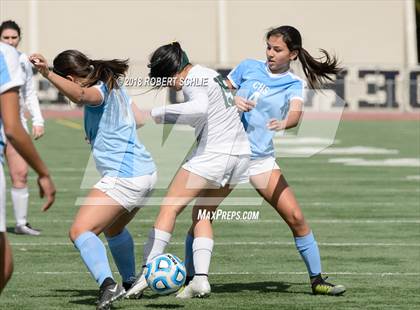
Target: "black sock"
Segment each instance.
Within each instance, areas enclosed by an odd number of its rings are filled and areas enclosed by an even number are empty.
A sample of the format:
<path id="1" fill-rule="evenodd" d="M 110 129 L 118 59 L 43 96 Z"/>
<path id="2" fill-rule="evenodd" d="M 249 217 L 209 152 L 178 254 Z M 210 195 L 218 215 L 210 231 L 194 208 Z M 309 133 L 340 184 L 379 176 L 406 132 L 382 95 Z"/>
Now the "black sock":
<path id="1" fill-rule="evenodd" d="M 311 276 L 310 278 L 311 284 L 315 284 L 313 283 L 320 281 L 318 280 L 322 280 L 322 278 L 321 274 L 317 274 L 319 275 Z"/>
<path id="2" fill-rule="evenodd" d="M 130 289 L 133 284 L 132 282 L 123 282 L 122 285 L 126 291 Z"/>
<path id="3" fill-rule="evenodd" d="M 100 287 L 102 289 L 110 285 L 112 285 L 116 283 L 112 278 L 108 277 L 102 282 L 102 283 Z"/>

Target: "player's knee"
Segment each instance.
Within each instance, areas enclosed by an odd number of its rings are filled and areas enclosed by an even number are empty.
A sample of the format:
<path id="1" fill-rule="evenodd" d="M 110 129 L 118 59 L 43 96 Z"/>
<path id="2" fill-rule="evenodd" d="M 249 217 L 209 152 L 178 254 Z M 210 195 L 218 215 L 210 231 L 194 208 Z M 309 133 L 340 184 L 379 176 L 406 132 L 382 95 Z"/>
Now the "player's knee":
<path id="1" fill-rule="evenodd" d="M 304 216 L 301 210 L 299 209 L 294 211 L 293 211 L 288 221 L 290 226 L 293 228 L 298 229 L 299 227 L 303 227 L 305 225 L 305 221 Z"/>
<path id="2" fill-rule="evenodd" d="M 28 174 L 26 169 L 18 169 L 20 170 L 15 171 L 11 174 L 11 178 L 13 187 L 18 188 L 23 188 L 27 186 L 27 180 Z"/>
<path id="3" fill-rule="evenodd" d="M 160 214 L 165 217 L 167 218 L 171 218 L 176 217 L 182 212 L 183 208 L 180 206 L 162 206 L 160 210 Z"/>
<path id="4" fill-rule="evenodd" d="M 77 238 L 84 232 L 87 230 L 77 225 L 72 225 L 72 226 L 69 231 L 69 236 L 70 240 L 74 243 Z"/>

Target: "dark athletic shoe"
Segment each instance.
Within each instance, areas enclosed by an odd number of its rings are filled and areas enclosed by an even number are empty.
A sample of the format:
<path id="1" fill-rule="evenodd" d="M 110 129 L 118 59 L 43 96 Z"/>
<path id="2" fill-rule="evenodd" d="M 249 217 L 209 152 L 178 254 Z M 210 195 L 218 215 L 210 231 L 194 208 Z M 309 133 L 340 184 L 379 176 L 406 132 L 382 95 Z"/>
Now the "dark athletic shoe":
<path id="1" fill-rule="evenodd" d="M 110 309 L 112 302 L 124 296 L 125 292 L 124 288 L 113 280 L 112 278 L 106 278 L 102 284 L 99 291 L 99 296 L 96 309 L 99 310 L 106 310 Z"/>
<path id="2" fill-rule="evenodd" d="M 321 277 L 323 276 L 319 275 L 312 279 L 312 291 L 314 295 L 323 295 L 338 296 L 343 294 L 346 290 L 344 286 L 342 285 L 336 285 L 329 283 L 325 281 L 328 277 L 323 278 Z"/>

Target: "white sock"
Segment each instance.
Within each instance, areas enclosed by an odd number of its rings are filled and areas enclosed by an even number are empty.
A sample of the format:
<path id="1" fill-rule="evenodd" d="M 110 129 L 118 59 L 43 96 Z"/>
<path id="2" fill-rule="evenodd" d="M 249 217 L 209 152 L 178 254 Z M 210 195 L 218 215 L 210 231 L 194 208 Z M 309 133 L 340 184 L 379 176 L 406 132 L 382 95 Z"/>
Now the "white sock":
<path id="1" fill-rule="evenodd" d="M 214 241 L 212 239 L 203 237 L 194 238 L 193 247 L 193 255 L 194 267 L 196 276 L 195 277 L 199 276 L 208 275 Z"/>
<path id="2" fill-rule="evenodd" d="M 148 240 L 144 247 L 144 251 L 143 262 L 144 265 L 150 262 L 154 258 L 159 255 L 163 254 L 165 249 L 171 238 L 171 234 L 167 232 L 158 229 L 152 228 L 149 233 Z"/>
<path id="3" fill-rule="evenodd" d="M 28 188 L 27 187 L 23 188 L 16 188 L 12 187 L 11 190 L 11 195 L 14 212 L 16 223 L 17 226 L 26 225 L 27 223 L 28 204 L 29 196 Z"/>

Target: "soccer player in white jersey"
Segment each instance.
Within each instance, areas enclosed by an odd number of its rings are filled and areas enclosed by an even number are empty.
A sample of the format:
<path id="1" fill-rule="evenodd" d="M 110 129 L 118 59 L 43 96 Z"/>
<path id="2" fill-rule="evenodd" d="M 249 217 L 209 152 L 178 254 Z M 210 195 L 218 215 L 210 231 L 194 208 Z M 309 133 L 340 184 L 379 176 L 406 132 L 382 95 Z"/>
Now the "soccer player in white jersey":
<path id="1" fill-rule="evenodd" d="M 118 79 L 124 76 L 128 68 L 127 60 L 93 60 L 77 50 L 67 50 L 56 56 L 53 62 L 53 71 L 49 70 L 47 62 L 42 55 L 36 54 L 30 56 L 31 61 L 45 78 L 74 103 L 84 106 L 84 123 L 86 135 L 91 147 L 96 166 L 102 177 L 90 192 L 84 203 L 78 211 L 69 233 L 70 238 L 80 252 L 81 258 L 100 287 L 97 309 L 108 309 L 113 301 L 123 296 L 126 290 L 135 281 L 135 260 L 133 239 L 125 227 L 146 202 L 152 191 L 157 178 L 155 165 L 149 153 L 137 138 L 136 127 L 141 125 L 144 120 L 123 86 L 118 85 Z M 114 281 L 104 245 L 97 235 L 104 233 L 115 262 L 122 277 L 124 288 Z"/>
<path id="2" fill-rule="evenodd" d="M 19 63 L 19 58 L 17 50 L 9 45 L 0 42 L 0 126 L 4 127 L 4 131 L 8 140 L 35 171 L 38 175 L 38 184 L 40 189 L 41 197 L 45 197 L 47 200 L 42 209 L 44 211 L 48 210 L 55 200 L 55 188 L 50 176 L 47 168 L 39 156 L 30 138 L 23 127 L 20 121 L 19 102 L 19 89 L 24 83 L 23 73 Z M 3 163 L 3 153 L 4 141 L 0 135 L 0 294 L 3 289 L 10 278 L 13 270 L 12 255 L 11 249 L 6 236 L 6 221 L 5 217 L 6 197 L 6 187 L 2 163 Z"/>
<path id="3" fill-rule="evenodd" d="M 5 150 L 5 154 L 9 168 L 9 173 L 12 181 L 11 194 L 13 208 L 16 222 L 15 233 L 19 234 L 34 235 L 39 235 L 40 231 L 32 227 L 28 222 L 28 213 L 29 193 L 27 185 L 28 165 L 11 144 L 6 143 Z M 32 115 L 32 137 L 36 140 L 43 136 L 44 132 L 44 120 L 41 112 L 33 79 L 32 66 L 27 55 L 19 51 L 19 59 L 23 72 L 24 82 L 19 92 L 20 102 L 21 120 L 24 127 L 28 132 L 27 120 L 24 115 L 25 108 Z M 9 20 L 3 22 L 0 26 L 0 40 L 5 43 L 17 48 L 21 39 L 21 32 L 20 27 L 13 21 Z"/>
<path id="4" fill-rule="evenodd" d="M 250 182 L 264 199 L 275 209 L 288 225 L 292 231 L 297 249 L 305 263 L 309 274 L 313 294 L 334 295 L 339 295 L 345 292 L 344 286 L 328 283 L 321 276 L 321 262 L 319 250 L 314 236 L 293 193 L 275 160 L 273 140 L 275 132 L 295 127 L 299 122 L 305 97 L 305 82 L 290 72 L 290 63 L 299 58 L 310 86 L 315 90 L 319 89 L 326 80 L 331 80 L 330 74 L 337 74 L 340 70 L 335 57 L 331 57 L 325 50 L 321 50 L 323 54 L 324 59 L 314 59 L 302 46 L 302 39 L 298 30 L 291 26 L 280 26 L 269 31 L 266 35 L 267 48 L 266 53 L 267 61 L 261 61 L 250 59 L 244 61 L 231 71 L 228 77 L 228 83 L 234 88 L 238 90 L 235 102 L 239 110 L 243 112 L 242 120 L 250 142 L 252 151 L 250 169 Z"/>
<path id="5" fill-rule="evenodd" d="M 248 182 L 248 170 L 250 149 L 247 137 L 240 120 L 238 111 L 219 83 L 224 82 L 216 71 L 199 65 L 192 65 L 178 42 L 174 42 L 160 47 L 152 54 L 149 65 L 151 78 L 160 78 L 168 82 L 167 86 L 183 91 L 185 102 L 154 108 L 151 113 L 156 122 L 189 124 L 194 127 L 197 144 L 185 162 L 174 177 L 163 201 L 155 223 L 149 234 L 149 238 L 144 248 L 144 264 L 148 263 L 155 257 L 164 253 L 165 248 L 170 241 L 171 235 L 174 229 L 176 218 L 193 199 L 197 198 L 196 205 L 207 212 L 215 211 L 207 208 L 208 200 L 221 202 L 232 190 L 235 184 Z M 194 262 L 195 276 L 188 286 L 176 296 L 180 298 L 209 295 L 211 290 L 208 280 L 208 273 L 213 247 L 213 235 L 211 227 L 203 227 L 195 215 L 193 226 L 189 240 L 194 251 Z M 141 293 L 147 286 L 144 275 L 140 273 L 135 284 L 127 293 L 127 297 Z"/>

